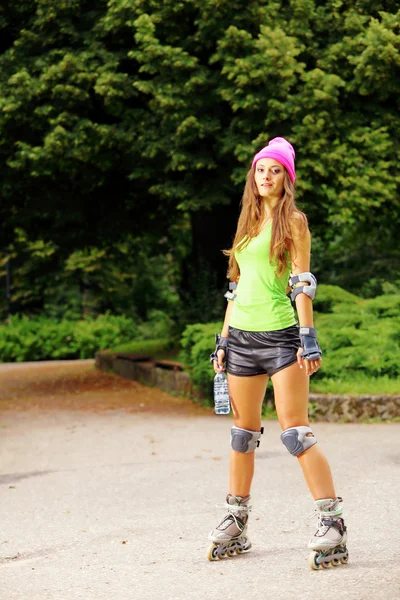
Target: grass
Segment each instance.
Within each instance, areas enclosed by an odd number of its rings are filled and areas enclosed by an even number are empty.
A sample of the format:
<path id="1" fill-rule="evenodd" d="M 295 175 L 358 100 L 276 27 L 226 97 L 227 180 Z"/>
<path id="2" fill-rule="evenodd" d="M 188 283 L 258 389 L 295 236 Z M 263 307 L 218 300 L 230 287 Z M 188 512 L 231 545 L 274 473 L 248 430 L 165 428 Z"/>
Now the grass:
<path id="1" fill-rule="evenodd" d="M 400 381 L 384 376 L 377 378 L 368 377 L 360 374 L 354 373 L 350 379 L 333 379 L 325 378 L 320 380 L 311 378 L 310 389 L 315 393 L 349 395 L 362 395 L 366 394 L 371 395 L 396 395 L 400 394 Z"/>
<path id="2" fill-rule="evenodd" d="M 177 360 L 179 353 L 179 348 L 174 347 L 170 339 L 159 339 L 157 340 L 138 340 L 127 343 L 108 349 L 107 352 L 118 354 L 128 353 L 133 354 L 146 354 L 157 360 Z"/>

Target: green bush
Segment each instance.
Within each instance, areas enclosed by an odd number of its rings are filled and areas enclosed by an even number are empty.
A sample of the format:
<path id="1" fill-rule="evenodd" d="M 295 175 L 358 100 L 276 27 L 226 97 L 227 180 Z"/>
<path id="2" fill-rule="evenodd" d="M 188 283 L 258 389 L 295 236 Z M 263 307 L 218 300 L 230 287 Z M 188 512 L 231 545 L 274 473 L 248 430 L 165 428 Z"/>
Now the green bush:
<path id="1" fill-rule="evenodd" d="M 75 359 L 92 358 L 97 351 L 125 343 L 138 336 L 138 327 L 136 322 L 123 316 L 115 316 L 107 314 L 99 317 L 76 321 L 64 320 L 60 321 L 41 317 L 12 317 L 9 323 L 0 326 L 0 362 L 15 362 L 57 359 Z"/>
<path id="2" fill-rule="evenodd" d="M 336 378 L 349 380 L 357 375 L 361 375 L 375 378 L 385 376 L 396 379 L 400 374 L 400 363 L 398 359 L 400 351 L 400 296 L 392 294 L 369 299 L 361 299 L 334 286 L 326 286 L 320 285 L 318 291 L 318 301 L 314 304 L 325 312 L 315 312 L 315 324 L 318 330 L 320 344 L 323 350 L 323 367 L 319 373 L 319 378 Z"/>
<path id="3" fill-rule="evenodd" d="M 157 360 L 165 359 L 176 360 L 178 359 L 179 350 L 172 339 L 168 338 L 146 339 L 140 337 L 136 340 L 132 341 L 112 347 L 108 349 L 111 353 L 120 354 L 135 354 L 148 355 Z"/>
<path id="4" fill-rule="evenodd" d="M 375 298 L 369 299 L 365 302 L 367 314 L 372 317 L 383 318 L 387 317 L 392 318 L 400 318 L 400 296 L 393 294 L 387 295 L 379 296 Z"/>
<path id="5" fill-rule="evenodd" d="M 149 340 L 170 338 L 175 327 L 175 324 L 172 318 L 164 311 L 154 309 L 149 312 L 148 317 L 146 321 L 138 325 L 138 333 L 141 340 Z"/>
<path id="6" fill-rule="evenodd" d="M 212 366 L 209 361 L 210 354 L 214 348 L 215 333 L 221 331 L 221 322 L 212 322 L 214 323 L 188 325 L 183 332 L 181 340 L 182 352 L 181 357 L 186 368 L 189 372 L 194 386 L 203 394 L 208 397 L 212 397 L 212 385 L 214 376 L 214 372 Z"/>
<path id="7" fill-rule="evenodd" d="M 342 307 L 346 306 L 346 309 L 351 312 L 356 312 L 363 300 L 352 294 L 337 286 L 321 284 L 322 285 L 318 285 L 316 297 L 313 302 L 314 310 L 321 313 L 325 313 L 336 312 L 339 306 Z"/>
<path id="8" fill-rule="evenodd" d="M 362 299 L 336 286 L 320 285 L 314 302 L 315 314 L 315 324 L 323 354 L 323 367 L 318 373 L 318 390 L 323 391 L 325 378 L 330 387 L 334 386 L 334 381 L 344 382 L 376 380 L 380 378 L 394 382 L 400 375 L 400 299 L 399 295 L 389 294 L 370 299 Z M 205 394 L 209 396 L 212 391 L 213 370 L 207 361 L 214 346 L 214 334 L 221 331 L 221 323 L 187 325 L 182 336 L 182 357 L 196 387 Z M 336 391 L 340 393 L 339 383 Z"/>

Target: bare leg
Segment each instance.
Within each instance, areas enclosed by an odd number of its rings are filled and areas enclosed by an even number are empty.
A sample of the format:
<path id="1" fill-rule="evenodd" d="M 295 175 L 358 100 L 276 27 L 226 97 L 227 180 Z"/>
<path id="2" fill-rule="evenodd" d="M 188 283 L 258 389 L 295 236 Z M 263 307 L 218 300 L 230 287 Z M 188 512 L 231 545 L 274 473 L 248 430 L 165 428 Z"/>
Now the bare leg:
<path id="1" fill-rule="evenodd" d="M 260 431 L 261 427 L 261 409 L 268 381 L 267 375 L 260 375 L 248 377 L 241 377 L 228 374 L 228 381 L 235 426 L 254 431 Z M 254 452 L 246 454 L 231 450 L 230 459 L 230 480 L 229 493 L 236 496 L 240 496 L 244 497 L 250 494 L 251 484 L 254 472 Z"/>
<path id="2" fill-rule="evenodd" d="M 299 365 L 295 363 L 272 376 L 277 414 L 282 430 L 297 426 L 309 426 L 308 411 L 309 377 L 305 374 L 305 369 L 300 369 Z M 314 499 L 336 498 L 330 467 L 328 462 L 317 443 L 300 455 L 298 459 L 303 471 L 307 484 Z"/>

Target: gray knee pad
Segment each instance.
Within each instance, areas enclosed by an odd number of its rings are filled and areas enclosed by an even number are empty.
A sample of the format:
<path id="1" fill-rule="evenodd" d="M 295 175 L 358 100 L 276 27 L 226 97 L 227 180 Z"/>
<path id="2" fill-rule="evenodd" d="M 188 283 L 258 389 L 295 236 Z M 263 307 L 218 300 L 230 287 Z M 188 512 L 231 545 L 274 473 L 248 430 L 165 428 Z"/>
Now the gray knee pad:
<path id="1" fill-rule="evenodd" d="M 231 430 L 231 446 L 235 451 L 243 453 L 249 453 L 254 452 L 260 443 L 260 438 L 264 430 L 262 427 L 260 431 L 254 431 L 241 428 L 233 426 Z"/>
<path id="2" fill-rule="evenodd" d="M 307 450 L 317 442 L 310 427 L 304 426 L 297 426 L 284 430 L 281 435 L 281 440 L 288 450 L 293 456 L 297 456 Z M 308 436 L 307 434 L 312 434 L 312 436 Z"/>

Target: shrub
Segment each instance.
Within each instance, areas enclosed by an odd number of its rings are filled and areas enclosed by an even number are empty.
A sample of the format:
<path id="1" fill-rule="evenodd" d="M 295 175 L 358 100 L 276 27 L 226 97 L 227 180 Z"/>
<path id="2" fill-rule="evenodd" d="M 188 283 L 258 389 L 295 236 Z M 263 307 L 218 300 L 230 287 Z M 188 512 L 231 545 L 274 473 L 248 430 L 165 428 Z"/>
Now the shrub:
<path id="1" fill-rule="evenodd" d="M 221 322 L 212 322 L 214 323 L 188 325 L 183 332 L 181 340 L 182 352 L 181 356 L 185 366 L 189 372 L 193 383 L 198 390 L 208 397 L 212 397 L 212 385 L 214 376 L 214 372 L 212 366 L 209 361 L 210 354 L 213 350 L 215 345 L 215 333 L 221 331 Z"/>
<path id="2" fill-rule="evenodd" d="M 108 350 L 112 353 L 121 354 L 133 354 L 148 355 L 157 360 L 166 359 L 178 359 L 179 350 L 176 346 L 171 338 L 143 339 L 140 336 L 137 340 L 131 341 L 117 346 L 113 346 Z"/>
<path id="3" fill-rule="evenodd" d="M 320 343 L 324 353 L 323 358 L 323 367 L 319 373 L 319 377 L 336 377 L 344 379 L 349 379 L 358 373 L 371 377 L 387 376 L 394 379 L 400 375 L 400 364 L 398 360 L 400 349 L 400 299 L 398 295 L 385 295 L 370 299 L 364 300 L 333 286 L 320 286 L 319 293 L 319 306 L 325 309 L 329 306 L 329 312 L 315 314 L 315 324 L 318 330 Z"/>
<path id="4" fill-rule="evenodd" d="M 315 311 L 322 313 L 328 313 L 335 312 L 339 306 L 342 307 L 346 306 L 346 309 L 351 312 L 355 312 L 358 311 L 363 303 L 363 300 L 337 286 L 321 284 L 322 285 L 318 285 L 316 297 L 313 304 Z"/>
<path id="5" fill-rule="evenodd" d="M 145 322 L 139 324 L 138 329 L 140 339 L 144 340 L 161 339 L 170 338 L 175 326 L 173 319 L 164 311 L 154 309 L 149 311 L 148 318 Z"/>
<path id="6" fill-rule="evenodd" d="M 63 320 L 59 321 L 41 317 L 12 317 L 9 323 L 0 326 L 0 362 L 15 362 L 57 359 L 75 359 L 92 358 L 96 351 L 121 344 L 130 341 L 138 335 L 138 326 L 134 321 L 123 316 L 115 316 L 107 314 L 99 317 L 76 321 Z"/>
<path id="7" fill-rule="evenodd" d="M 390 317 L 388 318 L 396 317 L 400 319 L 400 296 L 392 294 L 390 295 L 385 295 L 370 299 L 366 300 L 365 303 L 367 315 L 370 317 L 375 317 L 379 318 Z"/>
<path id="8" fill-rule="evenodd" d="M 374 321 L 365 319 L 358 329 L 350 327 L 337 331 L 328 320 L 324 328 L 320 327 L 318 315 L 315 322 L 322 335 L 319 335 L 321 346 L 324 352 L 324 365 L 320 373 L 321 377 L 343 377 L 347 379 L 351 377 L 357 372 L 361 372 L 369 376 L 376 377 L 384 375 L 394 378 L 400 376 L 400 365 L 398 359 L 400 348 L 399 344 L 400 328 L 400 320 L 394 319 L 381 319 Z"/>

